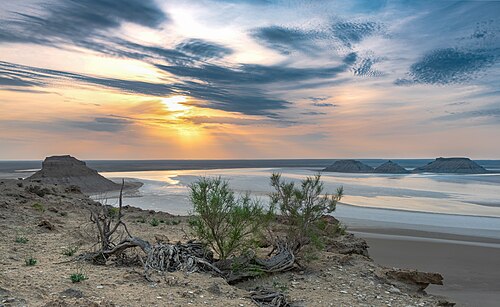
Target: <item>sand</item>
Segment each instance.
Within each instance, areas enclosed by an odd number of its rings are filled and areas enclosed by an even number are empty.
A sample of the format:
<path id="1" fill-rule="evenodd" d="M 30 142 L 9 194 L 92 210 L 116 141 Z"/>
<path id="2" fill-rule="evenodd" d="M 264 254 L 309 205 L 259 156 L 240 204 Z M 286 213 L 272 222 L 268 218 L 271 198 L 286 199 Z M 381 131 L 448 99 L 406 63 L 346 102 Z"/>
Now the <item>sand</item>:
<path id="1" fill-rule="evenodd" d="M 444 286 L 429 286 L 428 292 L 448 297 L 457 302 L 457 306 L 499 306 L 500 298 L 500 240 L 486 238 L 401 229 L 389 228 L 366 228 L 358 227 L 351 229 L 356 235 L 365 239 L 370 246 L 369 252 L 374 261 L 383 265 L 405 268 L 414 268 L 425 271 L 433 271 L 440 272 L 444 277 Z"/>

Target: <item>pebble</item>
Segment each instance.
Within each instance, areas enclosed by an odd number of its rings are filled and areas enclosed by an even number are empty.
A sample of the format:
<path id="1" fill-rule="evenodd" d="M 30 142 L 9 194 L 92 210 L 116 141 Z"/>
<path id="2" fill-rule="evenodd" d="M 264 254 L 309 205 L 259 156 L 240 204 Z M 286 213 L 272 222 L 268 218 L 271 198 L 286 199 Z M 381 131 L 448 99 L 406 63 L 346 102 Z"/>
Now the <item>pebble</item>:
<path id="1" fill-rule="evenodd" d="M 401 293 L 401 290 L 395 287 L 396 286 L 392 286 L 387 290 L 391 293 Z"/>

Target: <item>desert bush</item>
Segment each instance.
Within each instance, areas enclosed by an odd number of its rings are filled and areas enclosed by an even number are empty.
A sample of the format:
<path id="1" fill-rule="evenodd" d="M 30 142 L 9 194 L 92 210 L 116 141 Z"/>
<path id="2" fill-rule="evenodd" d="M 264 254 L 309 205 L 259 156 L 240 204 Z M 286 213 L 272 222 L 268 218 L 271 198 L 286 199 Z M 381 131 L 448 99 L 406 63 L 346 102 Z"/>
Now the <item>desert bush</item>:
<path id="1" fill-rule="evenodd" d="M 112 218 L 116 218 L 117 217 L 119 212 L 119 208 L 110 206 L 107 206 L 107 215 Z"/>
<path id="2" fill-rule="evenodd" d="M 25 259 L 25 265 L 28 266 L 32 266 L 36 265 L 37 261 L 37 259 L 36 259 L 32 256 L 28 257 L 30 258 Z"/>
<path id="3" fill-rule="evenodd" d="M 160 223 L 160 221 L 158 219 L 154 218 L 150 221 L 150 225 L 154 227 L 158 226 Z"/>
<path id="4" fill-rule="evenodd" d="M 16 243 L 25 244 L 29 241 L 27 237 L 23 236 L 17 236 L 15 239 L 15 241 Z"/>
<path id="5" fill-rule="evenodd" d="M 272 173 L 270 182 L 275 191 L 270 194 L 270 205 L 278 207 L 287 224 L 287 238 L 297 251 L 309 243 L 314 243 L 319 247 L 321 244 L 321 239 L 318 233 L 318 223 L 323 215 L 332 213 L 336 209 L 336 205 L 343 195 L 343 188 L 339 187 L 334 195 L 323 194 L 324 187 L 320 174 L 310 177 L 306 177 L 297 188 L 294 182 L 287 182 L 281 179 L 281 174 Z"/>
<path id="6" fill-rule="evenodd" d="M 66 247 L 65 247 L 62 252 L 63 255 L 71 257 L 72 256 L 78 251 L 79 247 L 76 245 L 70 245 Z"/>
<path id="7" fill-rule="evenodd" d="M 146 223 L 146 221 L 145 217 L 142 216 L 138 218 L 137 222 L 142 223 Z"/>
<path id="8" fill-rule="evenodd" d="M 196 236 L 209 245 L 218 255 L 221 259 L 225 259 L 238 251 L 244 250 L 252 245 L 253 239 L 264 227 L 271 219 L 273 215 L 272 209 L 267 211 L 261 206 L 259 202 L 250 198 L 249 194 L 236 197 L 234 193 L 229 187 L 229 182 L 218 177 L 214 178 L 206 178 L 202 177 L 190 186 L 190 199 L 194 208 L 193 216 L 190 221 L 190 225 Z"/>
<path id="9" fill-rule="evenodd" d="M 32 209 L 33 208 L 38 211 L 43 213 L 44 211 L 45 213 L 45 208 L 42 204 L 38 203 L 36 203 L 32 205 Z"/>
<path id="10" fill-rule="evenodd" d="M 70 275 L 70 278 L 73 283 L 77 283 L 85 280 L 89 278 L 80 271 L 77 272 Z"/>

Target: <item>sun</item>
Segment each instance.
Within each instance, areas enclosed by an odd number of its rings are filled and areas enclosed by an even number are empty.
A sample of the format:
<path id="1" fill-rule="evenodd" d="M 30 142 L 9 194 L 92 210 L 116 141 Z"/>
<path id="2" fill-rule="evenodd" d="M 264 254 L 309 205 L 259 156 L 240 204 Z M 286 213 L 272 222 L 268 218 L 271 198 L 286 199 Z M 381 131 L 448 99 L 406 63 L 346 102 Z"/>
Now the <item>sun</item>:
<path id="1" fill-rule="evenodd" d="M 187 105 L 181 104 L 187 102 L 187 97 L 185 96 L 179 95 L 175 95 L 165 98 L 162 99 L 162 103 L 166 106 L 169 111 L 178 112 L 182 112 L 191 109 L 191 107 Z"/>

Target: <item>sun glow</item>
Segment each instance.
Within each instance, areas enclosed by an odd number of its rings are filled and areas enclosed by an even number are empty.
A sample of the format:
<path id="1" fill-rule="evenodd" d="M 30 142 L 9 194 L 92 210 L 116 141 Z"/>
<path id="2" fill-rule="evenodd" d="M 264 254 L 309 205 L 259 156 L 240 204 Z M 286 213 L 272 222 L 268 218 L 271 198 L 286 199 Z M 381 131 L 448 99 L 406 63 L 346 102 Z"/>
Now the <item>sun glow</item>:
<path id="1" fill-rule="evenodd" d="M 176 96 L 172 96 L 165 98 L 162 99 L 162 103 L 166 106 L 169 111 L 178 112 L 183 112 L 188 110 L 192 108 L 191 107 L 187 105 L 181 104 L 187 102 L 187 98 L 186 96 L 178 95 L 174 95 Z"/>

